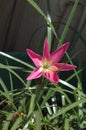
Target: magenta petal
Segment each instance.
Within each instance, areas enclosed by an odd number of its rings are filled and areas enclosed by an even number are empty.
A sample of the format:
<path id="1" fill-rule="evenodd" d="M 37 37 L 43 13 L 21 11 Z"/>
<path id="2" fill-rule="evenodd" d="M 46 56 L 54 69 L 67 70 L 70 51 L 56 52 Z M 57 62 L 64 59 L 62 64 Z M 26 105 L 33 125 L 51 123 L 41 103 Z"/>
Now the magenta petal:
<path id="1" fill-rule="evenodd" d="M 62 63 L 57 63 L 56 67 L 57 66 L 61 71 L 67 71 L 72 70 L 78 67 L 75 66 L 70 64 Z"/>
<path id="2" fill-rule="evenodd" d="M 29 49 L 26 49 L 26 51 L 29 56 L 32 60 L 33 62 L 36 66 L 37 67 L 39 67 L 41 63 L 41 58 L 42 60 L 41 56 Z"/>
<path id="3" fill-rule="evenodd" d="M 64 44 L 59 48 L 55 50 L 55 51 L 51 53 L 51 58 L 54 64 L 55 63 L 56 63 L 60 61 L 64 55 L 68 48 L 70 44 L 69 42 L 68 42 Z"/>
<path id="4" fill-rule="evenodd" d="M 37 68 L 33 70 L 31 74 L 27 77 L 27 81 L 28 80 L 36 79 L 42 76 L 42 73 L 41 68 Z"/>
<path id="5" fill-rule="evenodd" d="M 57 73 L 52 71 L 52 73 L 49 73 L 47 72 L 43 74 L 45 78 L 46 78 L 52 82 L 54 83 L 58 83 L 59 79 L 58 75 L 57 74 Z"/>
<path id="6" fill-rule="evenodd" d="M 50 57 L 50 52 L 48 51 L 50 51 L 48 43 L 48 39 L 46 37 L 44 43 L 43 56 L 45 59 L 45 56 L 48 60 Z"/>

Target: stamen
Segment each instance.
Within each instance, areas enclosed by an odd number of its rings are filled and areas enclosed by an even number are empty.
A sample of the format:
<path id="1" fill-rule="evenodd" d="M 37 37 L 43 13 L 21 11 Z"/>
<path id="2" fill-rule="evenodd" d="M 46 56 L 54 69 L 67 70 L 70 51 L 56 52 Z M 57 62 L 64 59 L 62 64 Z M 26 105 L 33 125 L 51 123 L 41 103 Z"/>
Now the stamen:
<path id="1" fill-rule="evenodd" d="M 54 65 L 53 64 L 52 60 L 50 60 L 48 61 L 45 57 L 42 62 L 42 68 L 44 72 L 57 71 L 60 69 Z"/>
<path id="2" fill-rule="evenodd" d="M 42 65 L 45 65 L 47 61 L 47 59 L 45 57 L 42 62 Z"/>
<path id="3" fill-rule="evenodd" d="M 59 68 L 55 66 L 51 66 L 51 69 L 53 69 L 57 71 L 59 71 Z"/>

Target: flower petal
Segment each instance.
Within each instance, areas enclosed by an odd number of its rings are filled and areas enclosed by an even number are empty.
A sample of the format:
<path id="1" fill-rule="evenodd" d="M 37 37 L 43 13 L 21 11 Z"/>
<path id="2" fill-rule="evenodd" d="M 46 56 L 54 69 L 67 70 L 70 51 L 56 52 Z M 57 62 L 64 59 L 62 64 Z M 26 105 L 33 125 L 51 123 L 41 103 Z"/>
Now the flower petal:
<path id="1" fill-rule="evenodd" d="M 49 59 L 50 57 L 50 51 L 48 43 L 48 39 L 46 38 L 45 37 L 44 45 L 43 54 L 43 58 L 45 58 Z"/>
<path id="2" fill-rule="evenodd" d="M 68 42 L 64 44 L 59 48 L 55 50 L 55 51 L 51 53 L 51 60 L 52 58 L 53 63 L 57 63 L 61 60 L 68 48 L 70 44 L 69 42 Z"/>
<path id="3" fill-rule="evenodd" d="M 36 53 L 29 49 L 26 49 L 26 51 L 29 56 L 32 60 L 33 62 L 36 66 L 37 67 L 39 67 L 40 66 L 42 57 Z"/>
<path id="4" fill-rule="evenodd" d="M 78 67 L 75 66 L 70 64 L 61 63 L 57 63 L 57 65 L 56 65 L 59 69 L 59 70 L 63 71 L 67 71 L 72 70 Z"/>
<path id="5" fill-rule="evenodd" d="M 36 79 L 42 76 L 42 71 L 41 70 L 43 69 L 39 68 L 37 68 L 33 70 L 31 74 L 27 77 L 27 81 L 28 80 Z"/>
<path id="6" fill-rule="evenodd" d="M 46 72 L 43 74 L 45 78 L 46 78 L 52 82 L 54 83 L 58 83 L 59 79 L 59 78 L 56 72 L 51 71 L 50 73 L 48 72 Z"/>

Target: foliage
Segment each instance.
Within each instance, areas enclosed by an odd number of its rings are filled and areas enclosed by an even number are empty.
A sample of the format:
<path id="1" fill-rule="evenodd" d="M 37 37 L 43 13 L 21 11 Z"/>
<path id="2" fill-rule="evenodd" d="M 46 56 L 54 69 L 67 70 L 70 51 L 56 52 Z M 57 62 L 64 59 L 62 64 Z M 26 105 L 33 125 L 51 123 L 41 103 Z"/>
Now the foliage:
<path id="1" fill-rule="evenodd" d="M 0 88 L 1 86 L 0 93 L 0 129 L 3 130 L 85 130 L 86 128 L 86 95 L 83 90 L 83 85 L 79 75 L 83 74 L 82 73 L 85 69 L 85 67 L 75 70 L 67 76 L 65 74 L 59 73 L 59 75 L 60 79 L 58 84 L 56 84 L 49 82 L 46 78 L 42 78 L 29 81 L 26 81 L 26 76 L 31 72 L 34 67 L 28 59 L 28 61 L 22 60 L 11 55 L 7 54 L 3 52 L 0 52 L 0 56 L 1 56 L 5 57 L 6 61 L 5 63 L 4 63 L 0 61 L 0 72 L 4 73 L 4 69 L 6 72 L 7 76 L 9 79 L 9 87 L 7 83 L 0 75 Z M 50 7 L 50 2 L 51 1 L 47 0 L 48 8 L 48 12 L 47 16 L 33 0 L 27 0 L 36 10 L 37 11 L 42 15 L 48 24 L 47 31 L 47 35 L 51 48 L 52 38 L 52 31 L 55 36 L 58 42 L 59 42 L 58 46 L 60 46 L 64 41 L 66 35 L 71 23 L 78 4 L 79 0 L 75 0 L 74 5 L 70 14 L 69 18 L 62 34 L 61 37 L 58 36 L 51 20 L 49 5 Z M 68 53 L 66 53 L 66 59 L 67 59 L 69 63 L 73 64 L 73 63 Z M 83 42 L 85 42 L 80 35 L 81 35 L 81 29 L 77 36 L 77 40 L 80 37 Z M 9 60 L 9 58 L 12 62 L 10 65 Z M 76 42 L 75 40 L 73 46 Z M 71 83 L 74 79 L 74 84 L 73 82 Z M 12 63 L 14 62 L 15 64 Z M 5 74 L 4 77 L 6 76 Z"/>

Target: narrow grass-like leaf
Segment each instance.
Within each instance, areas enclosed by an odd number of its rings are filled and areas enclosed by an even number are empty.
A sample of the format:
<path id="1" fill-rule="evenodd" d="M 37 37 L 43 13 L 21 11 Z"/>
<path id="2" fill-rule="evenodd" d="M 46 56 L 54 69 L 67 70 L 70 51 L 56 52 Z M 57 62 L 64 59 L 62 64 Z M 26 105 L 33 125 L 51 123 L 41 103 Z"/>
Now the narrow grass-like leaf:
<path id="1" fill-rule="evenodd" d="M 50 89 L 49 90 L 46 95 L 43 96 L 43 100 L 41 106 L 42 108 L 48 100 L 56 93 Z"/>
<path id="2" fill-rule="evenodd" d="M 8 99 L 12 101 L 10 97 L 9 92 L 5 84 L 1 78 L 0 79 L 0 84 L 2 88 L 5 93 L 5 95 L 7 98 Z"/>
<path id="3" fill-rule="evenodd" d="M 2 67 L 4 69 L 8 70 L 8 72 L 10 72 L 14 75 L 22 82 L 25 87 L 26 85 L 26 84 L 22 78 L 14 71 L 11 69 L 10 70 L 10 66 L 6 65 L 0 63 L 0 67 Z"/>
<path id="4" fill-rule="evenodd" d="M 20 115 L 14 123 L 10 130 L 16 130 L 19 126 L 19 125 L 22 121 L 22 116 L 21 117 Z"/>
<path id="5" fill-rule="evenodd" d="M 17 111 L 17 108 L 13 102 L 11 97 L 10 94 L 10 93 L 7 88 L 5 84 L 1 78 L 0 79 L 0 84 L 4 91 L 5 92 L 1 92 L 8 100 L 12 105 L 15 110 Z"/>
<path id="6" fill-rule="evenodd" d="M 76 35 L 76 38 L 75 39 L 79 40 L 77 38 L 79 38 L 81 42 L 85 44 L 86 47 L 86 39 L 83 38 L 83 35 L 81 34 L 86 25 L 86 19 L 82 25 L 79 31 L 76 30 L 75 28 L 70 25 L 69 28 L 73 32 L 74 35 Z M 62 22 L 59 24 L 66 25 L 66 23 Z M 74 42 L 72 42 L 72 46 L 74 46 L 75 45 Z M 71 47 L 70 50 L 71 50 Z M 81 31 L 81 32 L 80 31 Z M 75 41 L 75 40 L 74 41 Z M 76 42 L 75 42 L 76 43 Z"/>
<path id="7" fill-rule="evenodd" d="M 66 79 L 66 83 L 67 82 L 76 76 L 76 74 L 74 73 Z M 76 72 L 78 74 L 82 72 L 86 67 L 84 67 L 82 68 Z"/>
<path id="8" fill-rule="evenodd" d="M 64 130 L 70 130 L 69 121 L 70 120 L 65 118 L 65 121 Z"/>
<path id="9" fill-rule="evenodd" d="M 86 99 L 84 99 L 82 100 L 77 101 L 66 107 L 59 110 L 57 113 L 53 114 L 51 118 L 50 117 L 51 120 L 54 119 L 63 114 L 70 110 L 71 110 L 76 107 L 80 104 L 83 103 L 81 104 L 86 103 Z"/>
<path id="10" fill-rule="evenodd" d="M 77 73 L 76 69 L 74 69 L 74 72 L 76 76 L 78 82 L 81 83 L 80 79 Z M 71 59 L 68 54 L 67 52 L 66 55 L 70 63 L 73 64 L 72 60 Z"/>
<path id="11" fill-rule="evenodd" d="M 21 60 L 10 55 L 0 51 L 0 55 L 2 55 L 8 58 L 13 60 L 26 66 L 32 69 L 34 69 L 34 67 L 28 63 L 28 64 L 25 62 Z"/>
<path id="12" fill-rule="evenodd" d="M 71 104 L 71 100 L 70 99 L 66 93 L 65 90 L 60 87 L 56 87 L 58 88 L 51 88 L 51 90 L 56 92 L 60 93 L 60 94 L 65 96 L 65 98 L 69 104 Z M 73 94 L 72 91 L 71 94 Z M 69 92 L 68 91 L 68 93 L 69 93 Z"/>
<path id="13" fill-rule="evenodd" d="M 35 111 L 35 115 L 36 123 L 36 129 L 34 130 L 41 130 L 41 119 L 39 111 Z"/>
<path id="14" fill-rule="evenodd" d="M 60 83 L 74 90 L 76 89 L 76 87 L 63 80 L 59 79 L 59 83 Z"/>
<path id="15" fill-rule="evenodd" d="M 32 0 L 27 0 L 39 13 L 39 15 L 40 13 L 42 17 L 43 16 L 46 21 L 49 25 L 51 27 L 52 31 L 58 40 L 59 40 L 59 38 L 56 33 L 55 29 L 53 25 L 49 20 L 42 10 L 41 9 L 37 4 L 35 4 L 37 3 Z"/>
<path id="16" fill-rule="evenodd" d="M 77 7 L 78 5 L 79 0 L 75 0 L 75 2 L 72 9 L 66 24 L 60 39 L 59 42 L 58 46 L 59 46 L 63 43 L 66 36 L 71 23 L 74 15 Z"/>
<path id="17" fill-rule="evenodd" d="M 2 130 L 9 130 L 10 121 L 11 121 L 13 117 L 13 113 L 8 113 L 7 116 L 6 121 L 4 121 L 3 125 Z"/>
<path id="18" fill-rule="evenodd" d="M 47 22 L 47 36 L 50 48 L 51 50 L 51 41 L 52 31 L 50 30 L 52 30 L 50 25 L 49 27 Z M 47 0 L 47 18 L 50 22 L 51 23 L 52 19 L 51 21 L 51 17 L 50 4 L 50 0 Z"/>
<path id="19" fill-rule="evenodd" d="M 11 90 L 11 94 L 12 92 L 11 96 L 12 102 L 13 100 L 13 85 L 12 76 L 10 72 L 9 73 L 10 84 L 11 88 L 10 86 Z"/>
<path id="20" fill-rule="evenodd" d="M 36 95 L 34 93 L 31 98 L 30 105 L 29 106 L 28 117 L 31 115 L 34 110 L 35 103 Z"/>
<path id="21" fill-rule="evenodd" d="M 72 45 L 70 47 L 70 51 L 72 51 L 75 45 L 79 39 L 82 38 L 81 41 L 82 39 L 82 42 L 85 46 L 86 48 L 86 42 L 84 38 L 83 40 L 83 37 L 80 37 L 82 33 L 86 26 L 86 18 L 78 32 L 77 34 L 76 32 L 76 36 L 72 43 Z"/>

